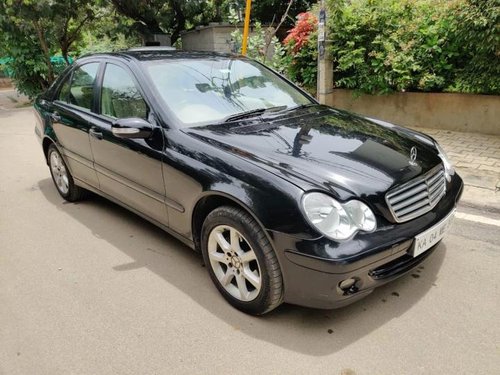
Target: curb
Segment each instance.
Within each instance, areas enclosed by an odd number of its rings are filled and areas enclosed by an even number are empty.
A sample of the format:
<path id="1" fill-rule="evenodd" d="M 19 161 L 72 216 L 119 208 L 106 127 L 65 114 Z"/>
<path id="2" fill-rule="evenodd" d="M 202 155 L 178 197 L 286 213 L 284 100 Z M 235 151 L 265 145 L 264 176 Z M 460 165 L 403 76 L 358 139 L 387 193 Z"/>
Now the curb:
<path id="1" fill-rule="evenodd" d="M 463 180 L 465 185 L 463 194 L 460 203 L 460 205 L 476 209 L 487 212 L 500 214 L 500 174 L 471 168 L 457 168 L 457 172 Z"/>
<path id="2" fill-rule="evenodd" d="M 462 197 L 458 205 L 478 210 L 489 213 L 500 214 L 500 191 L 498 191 L 482 188 L 477 187 L 465 184 L 464 193 L 463 191 Z"/>

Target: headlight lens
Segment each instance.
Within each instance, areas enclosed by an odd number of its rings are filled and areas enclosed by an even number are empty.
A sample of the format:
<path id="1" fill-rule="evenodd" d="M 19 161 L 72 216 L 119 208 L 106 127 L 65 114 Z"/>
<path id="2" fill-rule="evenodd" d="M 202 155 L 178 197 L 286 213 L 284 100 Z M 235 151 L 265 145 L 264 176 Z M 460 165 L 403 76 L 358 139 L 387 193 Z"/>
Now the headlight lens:
<path id="1" fill-rule="evenodd" d="M 455 172 L 453 165 L 442 147 L 436 142 L 435 145 L 438 152 L 438 155 L 441 159 L 443 163 L 445 171 L 445 176 L 448 182 L 451 181 L 451 177 Z"/>
<path id="2" fill-rule="evenodd" d="M 345 240 L 349 238 L 359 231 L 364 231 L 369 232 L 376 229 L 376 220 L 374 214 L 367 205 L 362 202 L 355 200 L 342 204 L 326 194 L 316 192 L 304 194 L 302 202 L 305 213 L 310 223 L 322 233 L 332 239 L 337 240 Z"/>

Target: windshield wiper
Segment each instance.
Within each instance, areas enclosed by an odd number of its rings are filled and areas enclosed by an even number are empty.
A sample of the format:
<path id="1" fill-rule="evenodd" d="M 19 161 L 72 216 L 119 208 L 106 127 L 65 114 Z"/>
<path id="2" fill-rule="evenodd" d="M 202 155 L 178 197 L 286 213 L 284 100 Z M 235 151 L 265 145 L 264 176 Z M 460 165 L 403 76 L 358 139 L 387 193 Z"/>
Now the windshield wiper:
<path id="1" fill-rule="evenodd" d="M 236 120 L 242 119 L 244 118 L 257 116 L 265 112 L 266 108 L 258 108 L 260 109 L 256 109 L 238 113 L 236 114 L 231 115 L 223 119 L 221 122 L 230 122 Z"/>
<path id="2" fill-rule="evenodd" d="M 302 109 L 305 108 L 313 106 L 315 106 L 318 104 L 316 103 L 307 103 L 309 104 L 305 104 L 294 106 L 296 107 L 291 107 L 290 110 Z"/>
<path id="3" fill-rule="evenodd" d="M 278 106 L 267 108 L 260 108 L 247 111 L 238 113 L 227 117 L 222 120 L 223 123 L 251 117 L 254 117 L 262 114 L 266 112 L 278 112 L 287 108 L 286 104 L 282 106 Z"/>

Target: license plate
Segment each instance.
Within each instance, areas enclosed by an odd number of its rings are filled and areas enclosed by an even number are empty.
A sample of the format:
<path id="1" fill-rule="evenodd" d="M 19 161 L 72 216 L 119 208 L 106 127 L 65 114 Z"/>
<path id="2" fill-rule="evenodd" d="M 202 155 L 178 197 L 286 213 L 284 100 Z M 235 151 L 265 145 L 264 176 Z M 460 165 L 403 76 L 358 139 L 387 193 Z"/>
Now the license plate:
<path id="1" fill-rule="evenodd" d="M 415 237 L 415 241 L 410 253 L 414 257 L 416 257 L 429 249 L 433 246 L 443 238 L 451 223 L 454 217 L 455 211 L 454 209 L 449 215 L 437 224 L 425 231 L 416 236 Z"/>

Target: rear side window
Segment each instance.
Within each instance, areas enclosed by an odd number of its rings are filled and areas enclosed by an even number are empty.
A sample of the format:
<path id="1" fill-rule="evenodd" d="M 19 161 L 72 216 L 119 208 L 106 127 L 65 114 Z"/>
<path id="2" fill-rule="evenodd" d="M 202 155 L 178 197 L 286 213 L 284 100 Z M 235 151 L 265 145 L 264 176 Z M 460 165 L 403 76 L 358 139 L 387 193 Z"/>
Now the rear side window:
<path id="1" fill-rule="evenodd" d="M 92 108 L 94 82 L 96 78 L 99 66 L 99 63 L 90 63 L 81 66 L 74 70 L 69 79 L 64 82 L 59 93 L 58 100 L 89 110 Z"/>
<path id="2" fill-rule="evenodd" d="M 59 92 L 58 99 L 59 100 L 63 102 L 69 103 L 70 85 L 71 73 L 69 76 L 64 82 Z"/>
<path id="3" fill-rule="evenodd" d="M 136 85 L 129 72 L 122 68 L 116 65 L 107 63 L 102 84 L 101 99 L 101 114 L 114 118 L 128 118 L 135 117 L 145 119 L 148 117 L 148 109 L 146 103 Z"/>

